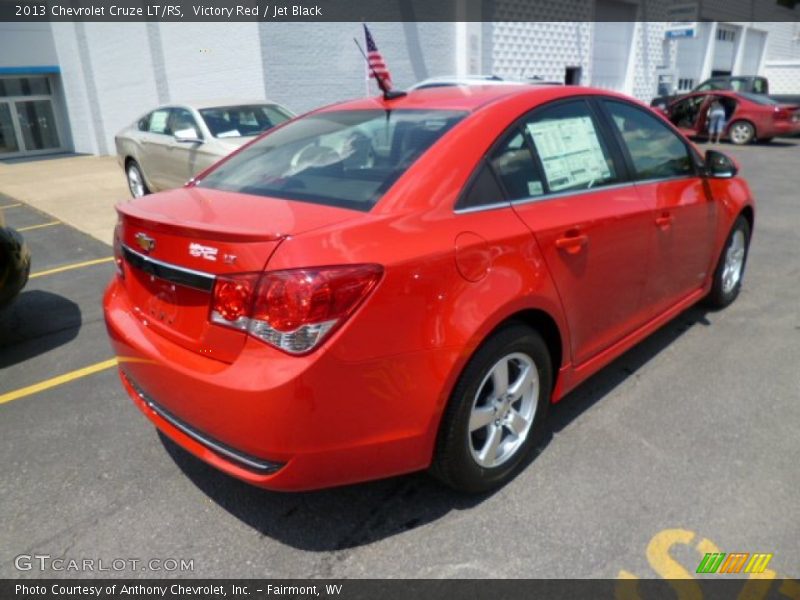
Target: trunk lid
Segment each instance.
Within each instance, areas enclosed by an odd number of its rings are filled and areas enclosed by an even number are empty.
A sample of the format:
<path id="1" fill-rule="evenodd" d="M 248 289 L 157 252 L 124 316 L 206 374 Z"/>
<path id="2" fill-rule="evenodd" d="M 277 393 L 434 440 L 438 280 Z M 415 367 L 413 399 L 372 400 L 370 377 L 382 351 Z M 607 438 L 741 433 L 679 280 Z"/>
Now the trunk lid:
<path id="1" fill-rule="evenodd" d="M 124 258 L 124 285 L 136 316 L 151 330 L 192 351 L 226 362 L 232 362 L 241 351 L 246 333 L 212 324 L 208 318 L 215 276 L 264 270 L 270 257 L 284 238 L 356 217 L 359 212 L 327 206 L 191 187 L 185 187 L 117 205 L 120 221 L 117 233 Z"/>

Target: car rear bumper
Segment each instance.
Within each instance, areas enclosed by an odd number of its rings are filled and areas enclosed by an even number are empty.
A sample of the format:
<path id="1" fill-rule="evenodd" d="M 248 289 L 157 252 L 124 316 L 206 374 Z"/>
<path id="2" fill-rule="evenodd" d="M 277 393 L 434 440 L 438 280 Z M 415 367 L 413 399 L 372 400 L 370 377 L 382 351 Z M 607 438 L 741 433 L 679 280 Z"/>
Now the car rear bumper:
<path id="1" fill-rule="evenodd" d="M 231 475 L 255 485 L 274 490 L 307 490 L 374 479 L 423 469 L 430 463 L 438 418 L 441 375 L 429 351 L 352 363 L 326 346 L 306 357 L 289 356 L 249 338 L 238 358 L 229 365 L 184 348 L 153 332 L 132 313 L 124 288 L 115 277 L 107 289 L 104 301 L 106 322 L 113 347 L 118 357 L 123 386 L 141 411 L 170 439 L 202 460 Z"/>

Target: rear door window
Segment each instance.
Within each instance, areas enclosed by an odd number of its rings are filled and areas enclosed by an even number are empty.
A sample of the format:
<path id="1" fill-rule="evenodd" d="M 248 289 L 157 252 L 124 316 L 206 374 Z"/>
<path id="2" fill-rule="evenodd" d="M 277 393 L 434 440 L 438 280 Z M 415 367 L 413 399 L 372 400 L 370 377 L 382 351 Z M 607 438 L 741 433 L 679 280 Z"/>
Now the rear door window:
<path id="1" fill-rule="evenodd" d="M 694 174 L 693 160 L 686 145 L 679 136 L 657 117 L 626 103 L 608 100 L 602 100 L 603 104 L 609 112 L 612 121 L 620 136 L 633 164 L 635 175 L 637 180 L 671 177 L 689 176 Z"/>
<path id="2" fill-rule="evenodd" d="M 170 135 L 171 133 L 169 127 L 169 118 L 171 113 L 171 109 L 158 109 L 151 113 L 148 125 L 148 131 L 152 133 Z"/>
<path id="3" fill-rule="evenodd" d="M 312 114 L 289 123 L 262 138 L 222 163 L 197 184 L 215 189 L 350 208 L 367 211 L 420 156 L 467 114 L 461 111 L 437 110 L 369 110 L 332 111 Z"/>
<path id="4" fill-rule="evenodd" d="M 560 104 L 536 112 L 534 116 L 525 123 L 525 128 L 531 137 L 542 166 L 547 187 L 550 192 L 558 192 L 586 190 L 618 182 L 619 176 L 611 154 L 585 101 L 580 100 Z"/>

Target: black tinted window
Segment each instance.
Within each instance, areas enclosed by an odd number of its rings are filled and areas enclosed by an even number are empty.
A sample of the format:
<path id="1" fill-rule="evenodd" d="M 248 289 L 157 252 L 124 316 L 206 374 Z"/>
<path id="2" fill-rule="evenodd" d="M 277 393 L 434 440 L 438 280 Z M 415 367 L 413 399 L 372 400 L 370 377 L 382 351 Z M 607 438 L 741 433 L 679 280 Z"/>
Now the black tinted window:
<path id="1" fill-rule="evenodd" d="M 483 162 L 482 166 L 475 177 L 472 181 L 466 193 L 460 200 L 456 208 L 460 209 L 471 208 L 499 203 L 505 200 L 503 192 L 490 168 Z"/>
<path id="2" fill-rule="evenodd" d="M 491 155 L 491 163 L 508 195 L 509 201 L 542 195 L 544 191 L 542 181 L 534 162 L 533 157 L 524 136 L 520 130 L 510 135 L 510 137 Z"/>
<path id="3" fill-rule="evenodd" d="M 688 149 L 680 137 L 671 130 L 655 116 L 628 104 L 611 101 L 604 101 L 631 157 L 636 173 L 636 179 L 644 179 L 688 175 L 693 173 L 694 169 Z"/>
<path id="4" fill-rule="evenodd" d="M 589 189 L 616 182 L 618 178 L 612 158 L 592 117 L 587 104 L 583 101 L 576 101 L 557 105 L 541 111 L 537 111 L 534 117 L 526 122 L 526 128 L 533 141 L 542 164 L 549 191 L 554 192 Z"/>
<path id="5" fill-rule="evenodd" d="M 291 122 L 269 134 L 221 164 L 200 181 L 199 185 L 216 189 L 365 210 L 369 210 L 402 174 L 433 144 L 465 116 L 463 112 L 439 110 L 355 110 L 317 113 Z"/>
<path id="6" fill-rule="evenodd" d="M 172 111 L 168 127 L 169 131 L 174 134 L 176 132 L 190 129 L 194 130 L 195 134 L 199 136 L 200 132 L 195 119 L 191 112 L 184 108 L 174 108 Z"/>

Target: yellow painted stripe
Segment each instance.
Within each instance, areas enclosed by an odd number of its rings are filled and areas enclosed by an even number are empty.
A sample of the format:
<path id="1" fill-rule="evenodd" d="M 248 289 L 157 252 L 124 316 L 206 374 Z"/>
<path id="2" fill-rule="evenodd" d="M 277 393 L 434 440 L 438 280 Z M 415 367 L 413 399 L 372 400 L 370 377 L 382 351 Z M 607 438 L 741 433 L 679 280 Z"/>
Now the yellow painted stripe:
<path id="1" fill-rule="evenodd" d="M 22 232 L 48 227 L 61 224 L 61 221 L 53 221 L 40 224 L 24 227 L 17 229 L 17 231 Z"/>
<path id="2" fill-rule="evenodd" d="M 105 258 L 97 259 L 66 265 L 48 270 L 31 273 L 29 278 L 32 279 L 65 271 L 91 266 L 104 263 L 112 262 L 115 258 L 111 257 L 107 257 Z"/>
<path id="3" fill-rule="evenodd" d="M 0 210 L 5 209 L 14 208 L 22 206 L 22 203 L 15 203 L 13 204 L 6 205 L 4 206 L 0 206 Z"/>
<path id="4" fill-rule="evenodd" d="M 0 395 L 0 405 L 9 402 L 58 386 L 95 373 L 109 369 L 117 365 L 117 358 L 107 360 L 54 377 L 50 379 L 22 388 Z"/>

